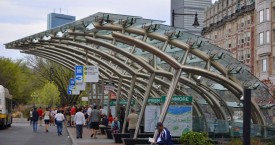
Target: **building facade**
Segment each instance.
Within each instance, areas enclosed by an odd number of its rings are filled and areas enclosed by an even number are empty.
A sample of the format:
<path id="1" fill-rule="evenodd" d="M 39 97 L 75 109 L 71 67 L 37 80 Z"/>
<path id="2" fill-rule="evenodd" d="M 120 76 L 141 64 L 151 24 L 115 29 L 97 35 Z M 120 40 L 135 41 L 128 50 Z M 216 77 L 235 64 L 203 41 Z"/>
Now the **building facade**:
<path id="1" fill-rule="evenodd" d="M 202 31 L 202 35 L 210 40 L 212 43 L 233 53 L 233 57 L 251 67 L 252 73 L 254 69 L 254 39 L 255 23 L 254 19 L 255 3 L 253 0 L 219 0 L 212 5 L 206 10 L 205 15 L 205 27 Z"/>
<path id="2" fill-rule="evenodd" d="M 194 16 L 190 15 L 175 15 L 174 18 L 174 27 L 184 28 L 185 29 L 189 32 L 194 34 L 201 35 L 201 31 L 204 26 L 204 13 L 207 7 L 208 7 L 212 4 L 212 0 L 171 0 L 171 25 L 172 23 L 172 11 L 174 10 L 175 13 L 184 14 L 193 14 L 197 13 L 198 15 L 198 21 L 200 25 L 200 26 L 196 28 L 192 26 L 194 22 Z"/>
<path id="3" fill-rule="evenodd" d="M 54 13 L 50 13 L 49 15 L 48 13 L 47 20 L 47 28 L 48 30 L 59 26 L 68 23 L 75 21 L 76 17 L 75 19 L 75 16 L 66 15 L 62 14 Z"/>
<path id="4" fill-rule="evenodd" d="M 255 69 L 255 74 L 260 80 L 268 82 L 269 79 L 270 83 L 275 83 L 275 52 L 271 50 L 273 46 L 275 41 L 274 42 L 275 27 L 272 27 L 272 23 L 275 19 L 271 16 L 271 11 L 273 11 L 273 6 L 271 5 L 275 3 L 275 2 L 271 2 L 271 0 L 256 0 L 256 37 L 257 37 L 255 54 L 255 63 L 257 67 Z M 273 35 L 273 39 L 271 39 L 272 34 Z"/>

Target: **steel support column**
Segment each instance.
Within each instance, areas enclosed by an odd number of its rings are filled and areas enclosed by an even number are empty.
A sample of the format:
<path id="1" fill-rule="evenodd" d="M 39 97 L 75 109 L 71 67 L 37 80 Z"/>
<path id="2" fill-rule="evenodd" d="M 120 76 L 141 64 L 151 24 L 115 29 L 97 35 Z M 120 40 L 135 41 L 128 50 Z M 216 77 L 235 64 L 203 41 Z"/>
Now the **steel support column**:
<path id="1" fill-rule="evenodd" d="M 182 69 L 177 69 L 175 72 L 175 73 L 172 79 L 171 84 L 167 93 L 166 99 L 161 112 L 158 122 L 164 122 L 165 116 L 166 118 L 166 113 L 167 113 L 170 102 L 172 98 L 174 92 L 177 87 L 177 84 L 179 80 L 181 75 Z M 156 139 L 158 132 L 156 129 L 154 136 L 154 139 Z"/>
<path id="2" fill-rule="evenodd" d="M 246 89 L 244 89 L 244 93 L 243 110 L 244 113 L 243 118 L 243 145 L 250 145 L 250 133 L 251 127 L 250 129 L 251 121 L 251 89 L 244 88 Z"/>
<path id="3" fill-rule="evenodd" d="M 118 88 L 117 87 L 116 100 L 116 106 L 115 117 L 118 117 L 119 106 L 119 102 L 121 94 L 121 90 L 123 78 L 121 77 L 119 77 Z"/>
<path id="4" fill-rule="evenodd" d="M 128 96 L 127 106 L 126 107 L 124 120 L 123 124 L 122 133 L 125 133 L 126 125 L 127 117 L 129 113 L 130 108 L 132 99 L 133 97 L 133 92 L 136 80 L 136 75 L 133 75 L 131 83 L 130 90 Z"/>
<path id="5" fill-rule="evenodd" d="M 147 101 L 149 97 L 150 92 L 154 81 L 155 75 L 155 73 L 152 73 L 150 76 L 146 89 L 146 92 L 145 92 L 141 108 L 139 116 L 137 123 L 135 132 L 134 137 L 135 140 L 137 137 L 137 136 L 141 123 L 146 107 Z"/>
<path id="6" fill-rule="evenodd" d="M 104 79 L 102 79 L 101 81 L 102 87 L 101 85 L 102 89 L 101 87 L 102 91 L 102 93 L 101 96 L 102 94 L 101 98 L 101 102 L 100 103 L 102 108 L 104 108 Z"/>

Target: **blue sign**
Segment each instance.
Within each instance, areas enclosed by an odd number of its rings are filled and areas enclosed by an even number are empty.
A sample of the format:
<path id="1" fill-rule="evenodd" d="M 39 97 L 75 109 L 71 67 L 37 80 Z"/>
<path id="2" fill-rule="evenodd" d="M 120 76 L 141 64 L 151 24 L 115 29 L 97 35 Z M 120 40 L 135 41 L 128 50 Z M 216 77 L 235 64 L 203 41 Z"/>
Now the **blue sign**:
<path id="1" fill-rule="evenodd" d="M 83 82 L 83 75 L 84 73 L 83 66 L 75 66 L 75 76 L 76 80 L 74 81 L 79 82 Z"/>
<path id="2" fill-rule="evenodd" d="M 72 88 L 71 90 L 70 86 L 68 86 L 68 92 L 67 92 L 70 96 L 72 93 Z"/>
<path id="3" fill-rule="evenodd" d="M 72 77 L 69 81 L 69 85 L 72 86 L 70 85 L 75 86 L 76 82 L 75 84 L 75 79 L 73 78 Z"/>
<path id="4" fill-rule="evenodd" d="M 75 89 L 75 87 L 76 83 L 74 78 L 71 78 L 69 81 L 69 90 L 71 90 Z"/>

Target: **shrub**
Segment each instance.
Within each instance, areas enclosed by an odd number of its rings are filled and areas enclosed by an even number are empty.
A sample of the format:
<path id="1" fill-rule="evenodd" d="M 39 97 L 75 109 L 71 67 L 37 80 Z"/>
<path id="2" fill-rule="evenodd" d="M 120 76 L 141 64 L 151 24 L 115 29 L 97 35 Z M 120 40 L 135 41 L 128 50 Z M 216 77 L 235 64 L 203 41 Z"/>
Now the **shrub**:
<path id="1" fill-rule="evenodd" d="M 212 143 L 210 139 L 208 137 L 206 133 L 198 132 L 194 132 L 190 131 L 190 132 L 185 133 L 181 136 L 179 140 L 182 145 L 212 145 Z"/>

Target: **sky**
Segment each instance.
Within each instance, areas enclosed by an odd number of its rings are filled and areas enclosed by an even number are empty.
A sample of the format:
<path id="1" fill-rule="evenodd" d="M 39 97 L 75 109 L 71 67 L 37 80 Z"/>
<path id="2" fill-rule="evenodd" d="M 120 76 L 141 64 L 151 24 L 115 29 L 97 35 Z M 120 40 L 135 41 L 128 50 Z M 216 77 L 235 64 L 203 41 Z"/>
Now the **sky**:
<path id="1" fill-rule="evenodd" d="M 0 11 L 1 9 L 0 18 L 0 57 L 4 56 L 13 59 L 13 60 L 23 58 L 24 54 L 22 54 L 17 50 L 5 49 L 4 44 L 27 36 L 43 31 L 47 30 L 47 14 L 53 12 L 60 13 L 60 8 L 62 13 L 76 16 L 77 20 L 88 16 L 98 12 L 104 12 L 130 15 L 139 16 L 150 19 L 162 20 L 166 21 L 166 24 L 169 24 L 170 14 L 170 0 L 140 0 L 136 1 L 126 0 L 83 0 L 79 1 L 73 0 L 0 0 Z M 217 0 L 212 0 L 213 2 Z"/>

